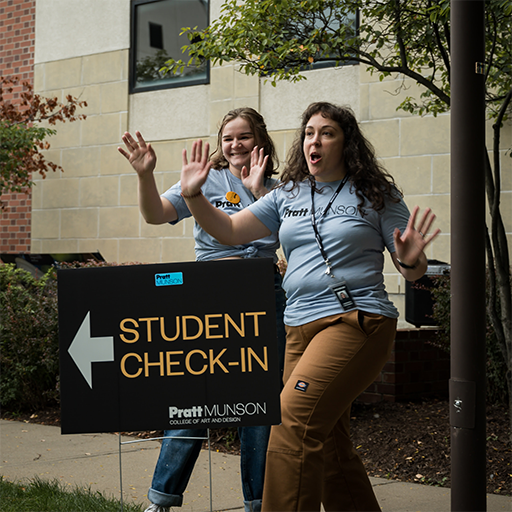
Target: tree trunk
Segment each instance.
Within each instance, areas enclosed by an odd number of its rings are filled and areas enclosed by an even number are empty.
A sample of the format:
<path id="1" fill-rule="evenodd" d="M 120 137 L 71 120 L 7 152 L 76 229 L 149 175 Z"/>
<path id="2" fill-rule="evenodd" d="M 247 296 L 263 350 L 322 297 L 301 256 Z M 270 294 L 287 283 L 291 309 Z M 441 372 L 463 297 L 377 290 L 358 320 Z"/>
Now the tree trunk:
<path id="1" fill-rule="evenodd" d="M 494 173 L 487 150 L 485 160 L 486 190 L 491 217 L 491 233 L 487 232 L 486 248 L 489 270 L 490 294 L 487 308 L 496 337 L 507 367 L 506 377 L 509 402 L 509 414 L 511 430 L 510 440 L 512 445 L 512 298 L 510 258 L 505 228 L 500 210 L 501 183 L 500 178 L 500 157 L 499 148 L 502 122 L 506 112 L 512 100 L 512 89 L 504 100 L 495 124 L 493 126 L 493 151 Z"/>

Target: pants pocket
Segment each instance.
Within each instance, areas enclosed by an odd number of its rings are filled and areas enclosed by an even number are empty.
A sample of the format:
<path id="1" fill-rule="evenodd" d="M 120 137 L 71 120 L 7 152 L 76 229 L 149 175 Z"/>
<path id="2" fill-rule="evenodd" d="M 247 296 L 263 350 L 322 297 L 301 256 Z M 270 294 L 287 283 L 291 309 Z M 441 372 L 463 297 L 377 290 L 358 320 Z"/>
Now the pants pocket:
<path id="1" fill-rule="evenodd" d="M 362 332 L 367 336 L 371 335 L 374 330 L 380 325 L 380 323 L 387 318 L 378 314 L 365 312 L 361 310 L 358 310 L 357 313 L 358 324 Z"/>

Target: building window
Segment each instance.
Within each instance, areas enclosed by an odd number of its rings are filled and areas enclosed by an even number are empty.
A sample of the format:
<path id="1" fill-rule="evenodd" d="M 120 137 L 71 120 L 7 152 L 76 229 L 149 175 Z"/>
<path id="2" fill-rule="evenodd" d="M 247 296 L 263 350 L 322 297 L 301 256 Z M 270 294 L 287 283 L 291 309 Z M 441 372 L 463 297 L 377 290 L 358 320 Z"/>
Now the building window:
<path id="1" fill-rule="evenodd" d="M 329 21 L 328 25 L 329 31 L 335 32 L 339 29 L 341 25 L 345 25 L 350 35 L 353 36 L 357 33 L 359 25 L 359 19 L 358 12 L 340 16 L 333 16 L 334 13 L 327 9 L 323 13 Z M 319 53 L 316 57 L 315 61 L 309 69 L 319 69 L 336 66 L 336 60 L 329 60 L 330 54 L 323 54 Z M 315 20 L 313 29 L 317 29 L 322 27 L 324 23 Z M 357 63 L 354 61 L 345 61 L 344 65 L 347 65 Z"/>
<path id="2" fill-rule="evenodd" d="M 331 35 L 337 33 L 343 25 L 350 37 L 356 36 L 359 25 L 359 12 L 351 13 L 330 6 L 320 13 L 313 11 L 309 16 L 297 21 L 290 21 L 284 24 L 282 31 L 289 40 L 295 39 L 299 41 L 309 37 L 315 32 L 326 33 Z M 336 66 L 336 54 L 330 54 L 319 50 L 316 54 L 312 56 L 314 60 L 312 64 L 305 65 L 300 68 L 303 70 L 313 70 L 327 68 Z M 349 65 L 357 63 L 349 59 L 337 65 Z"/>
<path id="3" fill-rule="evenodd" d="M 196 27 L 200 31 L 209 25 L 209 0 L 133 0 L 132 5 L 131 48 L 130 63 L 130 92 L 133 93 L 164 88 L 179 87 L 209 83 L 209 66 L 207 61 L 197 66 L 187 66 L 181 73 L 174 75 L 169 74 L 164 75 L 159 71 L 168 59 L 172 58 L 188 62 L 188 53 L 182 53 L 182 47 L 189 43 L 188 37 L 180 34 L 183 27 Z"/>

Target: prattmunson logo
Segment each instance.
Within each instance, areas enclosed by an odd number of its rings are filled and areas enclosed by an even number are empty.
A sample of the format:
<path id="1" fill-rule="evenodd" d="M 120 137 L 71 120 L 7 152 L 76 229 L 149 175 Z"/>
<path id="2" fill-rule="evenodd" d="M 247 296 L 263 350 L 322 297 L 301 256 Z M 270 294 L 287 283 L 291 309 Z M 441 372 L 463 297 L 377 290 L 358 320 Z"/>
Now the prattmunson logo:
<path id="1" fill-rule="evenodd" d="M 222 404 L 214 404 L 211 406 L 206 405 L 202 406 L 193 406 L 189 408 L 179 408 L 175 406 L 169 406 L 169 417 L 171 420 L 176 419 L 204 418 L 218 417 L 251 415 L 260 414 L 266 414 L 267 410 L 267 405 L 265 401 L 263 404 L 250 402 L 248 403 Z"/>
<path id="2" fill-rule="evenodd" d="M 183 285 L 183 272 L 175 272 L 173 273 L 159 274 L 155 274 L 155 286 L 162 286 Z"/>
<path id="3" fill-rule="evenodd" d="M 334 205 L 328 210 L 327 215 L 348 216 L 358 216 L 358 211 L 357 206 L 349 205 L 348 206 L 342 205 Z M 309 208 L 304 208 L 295 210 L 288 208 L 286 209 L 283 218 L 297 217 L 310 217 L 310 212 Z M 324 209 L 323 207 L 319 207 L 315 209 L 315 215 L 319 217 L 323 216 Z"/>

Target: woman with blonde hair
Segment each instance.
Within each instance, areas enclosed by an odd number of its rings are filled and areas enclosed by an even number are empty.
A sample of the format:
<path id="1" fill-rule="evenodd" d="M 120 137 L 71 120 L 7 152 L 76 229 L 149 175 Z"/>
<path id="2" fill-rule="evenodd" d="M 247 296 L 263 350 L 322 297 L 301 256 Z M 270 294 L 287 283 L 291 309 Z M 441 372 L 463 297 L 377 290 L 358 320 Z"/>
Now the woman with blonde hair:
<path id="1" fill-rule="evenodd" d="M 219 129 L 216 149 L 211 157 L 212 171 L 201 187 L 202 194 L 213 205 L 229 215 L 241 211 L 269 192 L 278 183 L 273 177 L 278 166 L 276 152 L 262 116 L 252 108 L 245 107 L 231 110 L 224 116 Z M 151 504 L 145 512 L 168 512 L 169 507 L 182 506 L 183 495 L 201 448 L 206 429 L 183 429 L 166 431 L 148 495 Z M 179 182 L 160 196 L 153 176 L 157 158 L 151 144 L 146 143 L 140 132 L 136 132 L 137 140 L 127 133 L 122 137 L 127 149 L 117 148 L 128 160 L 138 175 L 139 207 L 146 221 L 151 224 L 177 223 L 192 215 L 183 197 L 181 186 Z M 203 261 L 237 258 L 272 258 L 275 265 L 275 283 L 278 350 L 281 372 L 283 366 L 285 337 L 283 321 L 285 298 L 282 288 L 282 279 L 278 269 L 276 251 L 279 246 L 277 232 L 268 233 L 260 239 L 248 243 L 224 245 L 211 236 L 195 222 L 194 229 L 196 260 Z M 266 451 L 270 430 L 270 426 L 240 427 L 239 432 L 241 443 L 241 475 L 245 511 L 256 512 L 261 509 Z"/>

